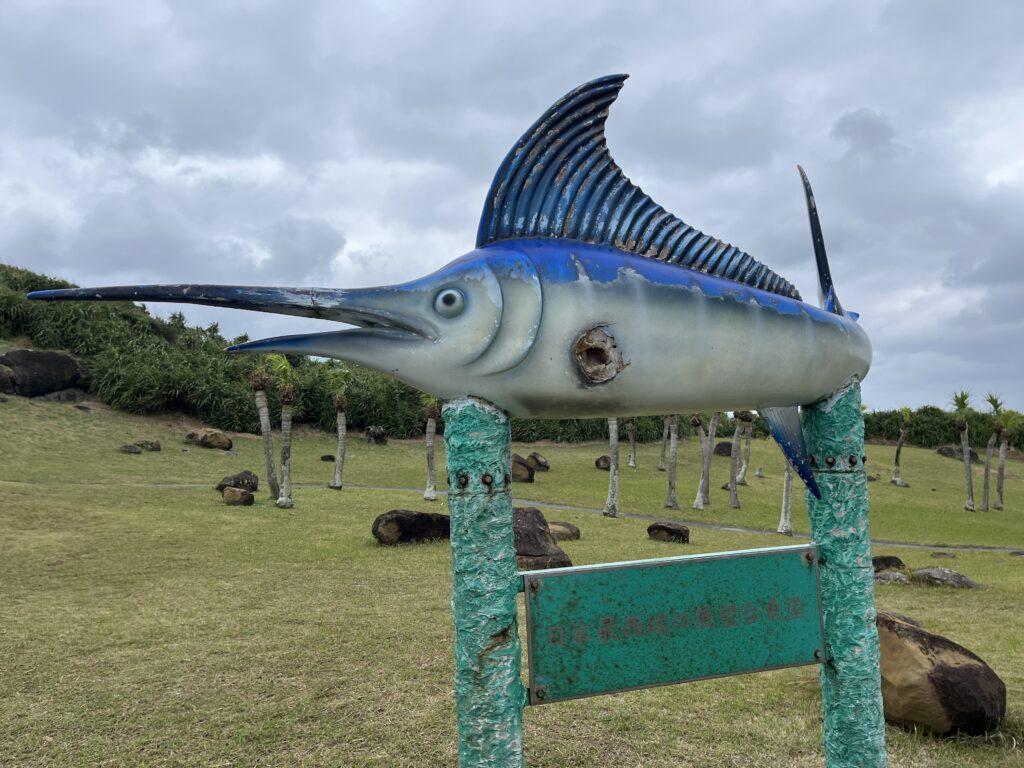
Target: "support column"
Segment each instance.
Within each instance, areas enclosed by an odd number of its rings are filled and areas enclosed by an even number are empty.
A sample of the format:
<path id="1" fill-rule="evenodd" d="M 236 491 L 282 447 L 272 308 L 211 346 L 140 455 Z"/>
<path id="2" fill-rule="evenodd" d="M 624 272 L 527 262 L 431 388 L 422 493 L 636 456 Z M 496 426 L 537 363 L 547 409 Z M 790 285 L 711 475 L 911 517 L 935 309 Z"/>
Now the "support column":
<path id="1" fill-rule="evenodd" d="M 859 383 L 854 382 L 821 404 L 803 409 L 802 427 L 822 499 L 807 493 L 811 532 L 822 560 L 821 581 L 825 633 L 828 657 L 820 672 L 823 703 L 826 768 L 883 768 L 887 765 L 879 659 L 879 641 L 875 622 L 874 585 L 868 522 L 867 484 L 864 463 L 864 426 Z"/>
<path id="2" fill-rule="evenodd" d="M 449 484 L 448 505 L 450 514 L 453 579 L 452 603 L 455 628 L 455 692 L 459 739 L 459 764 L 461 768 L 520 768 L 524 765 L 522 715 L 526 694 L 521 679 L 521 649 L 517 621 L 517 571 L 512 520 L 510 428 L 507 415 L 485 401 L 468 398 L 446 402 L 443 407 L 447 468 Z"/>

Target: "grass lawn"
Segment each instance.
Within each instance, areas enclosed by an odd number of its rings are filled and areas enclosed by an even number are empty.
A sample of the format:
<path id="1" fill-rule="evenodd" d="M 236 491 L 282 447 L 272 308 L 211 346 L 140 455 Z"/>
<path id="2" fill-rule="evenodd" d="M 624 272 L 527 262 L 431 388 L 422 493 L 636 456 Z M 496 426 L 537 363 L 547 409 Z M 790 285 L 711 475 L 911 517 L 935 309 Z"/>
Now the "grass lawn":
<path id="1" fill-rule="evenodd" d="M 0 405 L 0 758 L 0 765 L 234 765 L 427 766 L 456 764 L 448 543 L 379 548 L 368 533 L 374 516 L 393 507 L 445 510 L 408 492 L 363 489 L 354 486 L 420 487 L 425 480 L 420 442 L 395 442 L 383 449 L 351 441 L 344 492 L 328 491 L 330 436 L 300 434 L 294 452 L 296 509 L 281 512 L 262 494 L 254 508 L 226 508 L 211 487 L 222 476 L 247 467 L 263 475 L 260 440 L 245 435 L 236 439 L 237 456 L 185 446 L 180 437 L 192 426 L 175 417 L 146 419 L 13 397 Z M 529 766 L 822 766 L 820 698 L 814 668 L 800 668 L 528 708 L 525 715 Z M 986 658 L 1008 685 L 1008 719 L 999 733 L 987 738 L 939 740 L 893 728 L 887 730 L 891 766 L 1014 766 L 1024 762 L 1024 558 L 993 552 L 958 552 L 955 560 L 933 560 L 928 550 L 879 546 L 877 554 L 898 554 L 913 567 L 938 564 L 955 568 L 986 586 L 979 592 L 885 586 L 878 589 L 878 606 L 907 613 Z M 904 475 L 912 489 L 872 483 L 872 530 L 876 537 L 913 541 L 1024 547 L 1024 483 L 1021 463 L 1011 462 L 1006 513 L 963 513 L 963 466 L 924 450 L 904 449 Z M 683 444 L 678 513 L 663 510 L 665 475 L 656 471 L 658 446 L 642 447 L 639 470 L 623 470 L 622 497 L 624 511 L 765 528 L 777 524 L 783 460 L 773 444 L 755 443 L 753 463 L 769 475 L 741 490 L 742 510 L 729 510 L 722 490 L 728 462 L 716 459 L 713 506 L 701 513 L 689 508 L 696 484 L 696 447 Z M 581 526 L 583 538 L 564 547 L 577 564 L 776 545 L 790 541 L 773 536 L 695 528 L 688 547 L 648 540 L 645 521 L 560 509 L 546 514 Z M 516 497 L 589 507 L 602 505 L 608 478 L 591 464 L 602 445 L 538 446 L 555 467 L 535 484 L 516 487 Z M 118 454 L 117 445 L 143 438 L 161 440 L 164 451 L 136 456 Z M 873 472 L 887 467 L 893 448 L 868 447 Z M 804 504 L 796 501 L 793 523 L 806 530 Z"/>

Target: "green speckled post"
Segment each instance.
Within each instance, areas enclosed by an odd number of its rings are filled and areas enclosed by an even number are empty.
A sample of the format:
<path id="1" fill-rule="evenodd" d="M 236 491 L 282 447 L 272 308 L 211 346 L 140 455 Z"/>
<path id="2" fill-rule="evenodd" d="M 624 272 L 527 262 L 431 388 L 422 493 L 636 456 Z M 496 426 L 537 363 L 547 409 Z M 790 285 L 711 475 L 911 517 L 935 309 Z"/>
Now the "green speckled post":
<path id="1" fill-rule="evenodd" d="M 821 669 L 826 763 L 827 768 L 883 768 L 887 765 L 879 661 L 879 644 L 875 620 L 874 585 L 868 522 L 867 484 L 864 463 L 864 426 L 859 383 L 852 383 L 824 403 L 803 409 L 803 431 L 822 497 L 821 501 L 807 493 L 812 536 L 819 548 L 823 612 L 828 659 Z"/>
<path id="2" fill-rule="evenodd" d="M 446 402 L 443 408 L 449 487 L 448 504 L 451 517 L 451 537 L 453 577 L 453 611 L 455 627 L 455 691 L 459 738 L 459 765 L 463 768 L 519 768 L 524 765 L 522 715 L 526 694 L 520 678 L 521 650 L 517 622 L 517 584 L 510 481 L 511 465 L 510 431 L 507 414 L 476 398 Z"/>

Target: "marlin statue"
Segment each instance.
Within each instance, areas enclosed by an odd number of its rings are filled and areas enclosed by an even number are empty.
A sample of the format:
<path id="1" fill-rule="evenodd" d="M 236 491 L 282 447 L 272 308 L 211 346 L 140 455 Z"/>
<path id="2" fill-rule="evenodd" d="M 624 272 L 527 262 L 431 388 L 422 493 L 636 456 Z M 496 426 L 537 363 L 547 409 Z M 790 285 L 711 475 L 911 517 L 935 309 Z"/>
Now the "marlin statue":
<path id="1" fill-rule="evenodd" d="M 800 428 L 798 407 L 826 398 L 854 377 L 862 379 L 870 367 L 871 345 L 853 313 L 843 311 L 833 287 L 813 195 L 801 168 L 820 283 L 820 308 L 804 303 L 794 286 L 738 248 L 695 229 L 661 207 L 624 175 L 609 153 L 604 130 L 608 112 L 627 76 L 612 75 L 583 84 L 560 99 L 519 139 L 499 167 L 486 198 L 474 250 L 427 276 L 399 285 L 354 290 L 196 285 L 137 286 L 38 291 L 28 297 L 39 300 L 118 300 L 178 302 L 229 307 L 332 320 L 358 327 L 333 332 L 279 337 L 232 346 L 228 352 L 276 352 L 340 358 L 381 371 L 442 399 L 478 396 L 519 417 L 570 418 L 756 408 L 812 493 L 818 495 Z"/>

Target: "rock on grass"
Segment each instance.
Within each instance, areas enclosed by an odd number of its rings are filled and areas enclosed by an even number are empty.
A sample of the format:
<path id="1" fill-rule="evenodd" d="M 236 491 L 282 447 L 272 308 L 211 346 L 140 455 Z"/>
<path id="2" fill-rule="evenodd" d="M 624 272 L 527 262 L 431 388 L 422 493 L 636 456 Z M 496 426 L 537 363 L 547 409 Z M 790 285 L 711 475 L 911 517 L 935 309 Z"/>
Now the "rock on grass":
<path id="1" fill-rule="evenodd" d="M 958 732 L 971 735 L 987 733 L 999 726 L 1006 714 L 1006 689 L 1004 683 L 985 661 L 967 649 L 946 638 L 900 620 L 890 613 L 878 612 L 877 619 L 881 651 L 882 694 L 885 716 L 888 721 L 906 727 L 922 727 L 939 736 Z"/>

